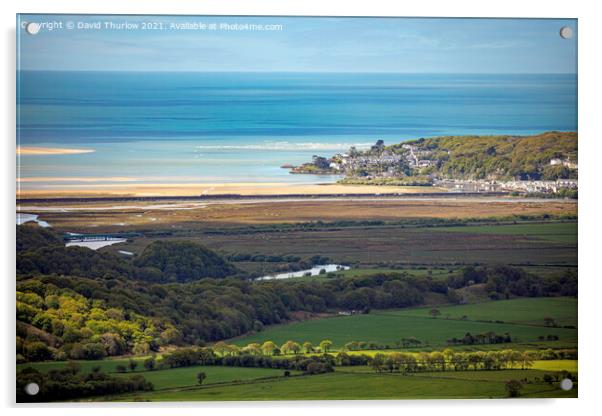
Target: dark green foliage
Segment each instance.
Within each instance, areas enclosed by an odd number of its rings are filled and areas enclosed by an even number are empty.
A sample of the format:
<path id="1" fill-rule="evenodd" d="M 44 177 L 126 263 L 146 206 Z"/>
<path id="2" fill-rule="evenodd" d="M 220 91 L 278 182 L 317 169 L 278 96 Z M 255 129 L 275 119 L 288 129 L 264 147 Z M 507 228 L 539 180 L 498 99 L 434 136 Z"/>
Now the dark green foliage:
<path id="1" fill-rule="evenodd" d="M 82 247 L 49 246 L 28 251 L 23 251 L 17 254 L 17 274 L 47 274 L 76 275 L 94 278 L 102 277 L 109 278 L 120 276 L 133 276 L 133 269 L 131 265 L 119 257 L 109 253 L 103 253 Z"/>
<path id="2" fill-rule="evenodd" d="M 158 269 L 163 275 L 162 281 L 187 282 L 207 277 L 220 278 L 235 274 L 237 271 L 235 267 L 223 259 L 217 254 L 201 245 L 196 243 L 183 241 L 155 241 L 147 247 L 134 263 L 137 267 Z"/>
<path id="3" fill-rule="evenodd" d="M 148 357 L 144 362 L 144 367 L 147 371 L 151 371 L 155 369 L 156 365 L 156 361 L 155 357 Z"/>
<path id="4" fill-rule="evenodd" d="M 41 227 L 37 225 L 24 224 L 16 227 L 16 245 L 17 253 L 51 246 L 63 246 L 63 241 L 59 235 L 51 229 Z"/>
<path id="5" fill-rule="evenodd" d="M 505 388 L 508 393 L 509 397 L 516 397 L 520 396 L 520 393 L 523 387 L 521 382 L 517 380 L 508 380 L 505 384 Z"/>
<path id="6" fill-rule="evenodd" d="M 152 391 L 154 386 L 139 375 L 128 377 L 115 377 L 105 374 L 98 368 L 93 369 L 90 373 L 81 373 L 77 366 L 68 366 L 59 370 L 53 370 L 43 373 L 29 367 L 17 371 L 17 381 L 16 385 L 17 403 L 58 401 L 97 395 L 102 395 L 141 391 Z M 32 396 L 26 394 L 25 387 L 30 383 L 37 383 L 40 388 L 39 394 Z"/>
<path id="7" fill-rule="evenodd" d="M 49 316 L 50 321 L 59 323 L 52 317 L 64 308 L 77 308 L 83 312 L 85 328 L 60 332 L 60 326 L 50 325 L 46 330 L 57 337 L 57 346 L 71 358 L 100 358 L 104 355 L 131 352 L 148 352 L 162 343 L 171 343 L 176 339 L 185 344 L 197 344 L 203 341 L 214 341 L 244 334 L 267 325 L 286 322 L 291 311 L 323 311 L 331 309 L 402 307 L 421 304 L 430 285 L 424 279 L 411 277 L 404 273 L 391 273 L 359 278 L 334 278 L 322 283 L 302 282 L 257 282 L 234 279 L 206 279 L 186 284 L 152 285 L 129 279 L 95 280 L 77 277 L 41 276 L 20 282 L 18 311 L 32 311 L 28 314 L 20 313 L 21 319 L 33 325 L 44 321 L 34 318 Z M 51 302 L 57 292 L 62 295 L 58 309 L 47 310 L 45 305 L 34 306 L 46 299 Z M 103 302 L 93 311 L 87 309 L 86 299 L 92 302 Z M 89 338 L 99 335 L 104 344 L 90 343 Z M 119 339 L 123 341 L 122 348 L 111 349 Z M 43 288 L 40 294 L 33 295 L 29 288 L 40 291 L 38 284 Z M 88 316 L 102 316 L 87 324 Z M 154 331 L 143 330 L 151 325 Z M 102 331 L 114 331 L 112 335 Z"/>
<path id="8" fill-rule="evenodd" d="M 197 374 L 197 380 L 199 385 L 202 385 L 203 382 L 206 378 L 207 377 L 205 372 L 200 372 L 198 373 Z"/>
<path id="9" fill-rule="evenodd" d="M 21 248 L 17 253 L 17 274 L 22 275 L 49 274 L 70 275 L 85 277 L 110 279 L 118 277 L 125 277 L 154 282 L 187 282 L 206 277 L 220 278 L 236 274 L 237 269 L 214 252 L 196 243 L 177 241 L 157 241 L 148 246 L 134 264 L 114 254 L 96 251 L 82 247 L 64 247 L 63 242 L 55 234 L 40 227 L 33 227 L 22 225 L 17 227 L 17 247 Z"/>
<path id="10" fill-rule="evenodd" d="M 491 299 L 495 300 L 507 298 L 509 295 L 525 297 L 556 296 L 576 296 L 578 287 L 576 274 L 572 271 L 568 271 L 560 278 L 542 277 L 529 273 L 522 269 L 508 266 L 499 266 L 495 267 L 466 267 L 460 273 L 449 276 L 446 283 L 452 288 L 459 288 L 474 284 L 485 283 L 485 289 Z"/>

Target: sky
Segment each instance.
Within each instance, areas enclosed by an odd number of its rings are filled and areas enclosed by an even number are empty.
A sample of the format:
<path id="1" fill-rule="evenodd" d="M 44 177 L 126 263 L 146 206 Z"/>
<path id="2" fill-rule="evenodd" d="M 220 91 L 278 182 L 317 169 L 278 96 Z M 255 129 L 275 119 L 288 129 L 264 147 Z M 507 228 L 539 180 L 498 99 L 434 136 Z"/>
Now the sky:
<path id="1" fill-rule="evenodd" d="M 29 70 L 146 71 L 314 72 L 469 73 L 577 73 L 577 19 L 436 19 L 414 18 L 335 18 L 159 16 L 21 15 L 17 18 L 18 69 Z M 281 25 L 281 30 L 257 30 L 256 26 L 233 30 L 231 25 L 227 31 L 221 24 Z M 558 34 L 562 26 L 569 26 L 573 31 L 572 39 L 564 39 Z M 26 32 L 25 25 L 32 22 L 42 25 L 35 36 Z M 106 28 L 111 24 L 118 25 L 126 22 L 132 25 L 128 29 Z M 92 25 L 87 28 L 79 27 L 85 24 Z"/>

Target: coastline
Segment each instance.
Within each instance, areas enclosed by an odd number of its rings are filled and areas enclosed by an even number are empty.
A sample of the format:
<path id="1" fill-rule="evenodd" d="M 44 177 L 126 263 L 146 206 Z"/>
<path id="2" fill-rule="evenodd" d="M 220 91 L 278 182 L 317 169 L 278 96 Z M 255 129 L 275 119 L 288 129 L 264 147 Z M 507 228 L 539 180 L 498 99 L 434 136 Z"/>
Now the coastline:
<path id="1" fill-rule="evenodd" d="M 64 148 L 38 147 L 30 146 L 16 146 L 16 155 L 64 155 L 77 154 L 92 153 L 96 151 L 93 149 L 86 149 Z"/>
<path id="2" fill-rule="evenodd" d="M 135 197 L 188 196 L 213 195 L 235 194 L 244 196 L 263 195 L 296 195 L 355 194 L 397 194 L 434 193 L 447 192 L 443 188 L 415 186 L 385 186 L 363 185 L 321 184 L 258 183 L 225 183 L 220 184 L 135 184 L 61 185 L 50 188 L 28 189 L 17 189 L 16 199 L 49 198 L 78 197 L 112 197 L 126 196 Z"/>

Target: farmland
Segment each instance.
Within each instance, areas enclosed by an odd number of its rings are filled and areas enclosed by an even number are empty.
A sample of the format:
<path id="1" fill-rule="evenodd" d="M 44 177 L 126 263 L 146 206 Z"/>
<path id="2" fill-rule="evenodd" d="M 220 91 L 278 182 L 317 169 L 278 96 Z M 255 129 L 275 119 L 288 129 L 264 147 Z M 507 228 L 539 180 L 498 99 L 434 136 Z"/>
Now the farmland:
<path id="1" fill-rule="evenodd" d="M 119 379 L 140 374 L 154 386 L 154 391 L 98 396 L 92 400 L 227 400 L 449 398 L 508 397 L 504 384 L 510 377 L 524 380 L 521 397 L 575 397 L 577 391 L 563 392 L 554 384 L 542 383 L 543 376 L 566 370 L 576 374 L 576 356 L 536 359 L 531 369 L 500 369 L 489 371 L 420 371 L 412 374 L 375 372 L 370 366 L 337 366 L 331 374 L 310 374 L 292 365 L 286 377 L 283 368 L 196 364 L 173 368 L 165 364 L 149 372 L 142 364 L 152 352 L 160 363 L 165 355 L 201 344 L 211 348 L 223 339 L 235 352 L 217 354 L 222 359 L 245 356 L 241 347 L 272 340 L 278 350 L 274 359 L 300 359 L 304 356 L 279 351 L 287 341 L 310 342 L 317 347 L 324 338 L 332 341 L 331 353 L 338 355 L 351 340 L 369 345 L 345 352 L 350 356 L 363 356 L 372 361 L 379 353 L 404 352 L 440 352 L 448 348 L 456 352 L 496 352 L 513 349 L 518 352 L 575 351 L 577 340 L 576 268 L 577 226 L 573 202 L 543 201 L 436 200 L 432 199 L 402 201 L 293 201 L 264 204 L 215 204 L 187 209 L 129 208 L 94 211 L 91 207 L 70 212 L 40 212 L 56 231 L 103 232 L 125 231 L 136 234 L 128 241 L 98 250 L 103 257 L 91 276 L 82 275 L 81 264 L 73 276 L 61 269 L 58 277 L 30 276 L 30 271 L 18 282 L 23 302 L 20 351 L 22 359 L 32 358 L 35 351 L 28 333 L 48 341 L 56 360 L 18 364 L 19 370 L 30 366 L 44 372 L 65 368 L 66 357 L 80 363 L 82 373 L 97 369 Z M 162 271 L 156 268 L 154 280 L 145 281 L 148 265 L 176 265 L 182 261 L 179 248 L 231 262 L 238 276 L 176 282 L 160 275 Z M 259 276 L 309 264 L 315 256 L 352 267 L 348 270 L 275 282 L 250 280 Z M 77 307 L 82 329 L 70 333 L 81 342 L 63 342 L 57 317 L 70 324 L 66 314 Z M 497 287 L 460 279 L 472 268 L 487 275 L 489 280 L 508 275 L 521 282 L 516 286 L 509 280 Z M 101 354 L 101 360 L 84 359 L 100 341 L 117 343 L 121 353 Z M 491 333 L 511 338 L 500 343 L 452 341 Z M 52 287 L 46 279 L 59 287 L 63 296 L 55 302 Z M 56 332 L 50 335 L 31 328 L 39 323 Z M 400 349 L 402 339 L 414 338 L 420 343 Z M 195 378 L 200 371 L 208 376 L 200 387 Z M 350 314 L 357 298 L 362 306 Z M 388 288 L 402 287 L 393 297 Z M 130 365 L 132 358 L 137 364 L 132 372 Z M 74 259 L 61 261 L 61 268 Z M 36 257 L 36 264 L 44 264 L 42 258 Z M 146 348 L 138 339 L 148 339 Z M 540 292 L 527 294 L 535 286 Z"/>
<path id="2" fill-rule="evenodd" d="M 510 333 L 513 338 L 513 344 L 503 344 L 513 348 L 531 348 L 536 345 L 543 347 L 575 347 L 577 340 L 577 330 L 573 328 L 551 328 L 543 326 L 543 317 L 557 315 L 560 323 L 574 323 L 576 312 L 576 301 L 572 299 L 540 298 L 542 299 L 519 299 L 507 301 L 489 302 L 481 304 L 443 307 L 439 308 L 442 317 L 435 319 L 428 315 L 429 309 L 412 309 L 392 311 L 373 311 L 369 314 L 318 319 L 272 327 L 253 335 L 236 339 L 233 343 L 240 345 L 271 340 L 278 344 L 283 343 L 290 339 L 318 343 L 325 338 L 332 340 L 335 346 L 340 347 L 351 341 L 365 341 L 391 345 L 405 337 L 415 337 L 431 348 L 440 348 L 446 346 L 446 340 L 455 337 L 461 337 L 468 332 L 475 334 L 491 331 L 499 334 Z M 539 336 L 546 336 L 551 334 L 558 335 L 559 341 L 538 341 Z M 469 317 L 465 320 L 459 319 L 464 315 Z M 448 313 L 452 319 L 445 319 Z M 510 311 L 509 317 L 505 311 Z"/>
<path id="3" fill-rule="evenodd" d="M 466 320 L 475 321 L 502 321 L 509 324 L 518 324 L 544 326 L 544 318 L 552 317 L 558 326 L 577 326 L 577 300 L 573 298 L 559 297 L 557 298 L 528 298 L 479 303 L 477 304 L 459 305 L 439 307 L 442 318 L 459 320 L 464 316 Z M 430 308 L 409 308 L 404 310 L 388 311 L 384 313 L 400 316 L 429 318 Z"/>
<path id="4" fill-rule="evenodd" d="M 367 371 L 357 372 L 334 371 L 335 373 L 250 383 L 215 386 L 146 393 L 124 396 L 115 399 L 129 401 L 156 401 L 239 400 L 327 400 L 396 399 L 422 399 L 499 398 L 507 397 L 503 383 L 510 378 L 522 379 L 527 378 L 533 380 L 542 378 L 545 372 L 538 370 L 513 370 L 484 373 L 464 372 L 446 374 L 430 373 L 408 376 L 396 374 L 377 374 Z M 546 384 L 539 382 L 535 384 L 525 384 L 522 397 L 577 397 L 577 389 L 565 392 L 559 389 L 556 384 Z"/>
<path id="5" fill-rule="evenodd" d="M 116 372 L 117 365 L 129 366 L 130 358 L 121 359 L 94 361 L 95 360 L 73 361 L 80 365 L 82 371 L 86 372 L 98 367 L 107 373 L 120 377 L 125 377 L 135 374 L 141 374 L 149 381 L 153 383 L 155 390 L 159 390 L 183 387 L 197 386 L 196 376 L 198 372 L 205 372 L 207 376 L 205 384 L 214 384 L 282 376 L 283 372 L 277 369 L 210 366 L 198 366 L 170 369 L 160 369 L 152 371 L 146 371 L 142 364 L 144 359 L 134 358 L 138 365 L 137 370 L 120 373 Z M 17 366 L 20 368 L 31 367 L 45 372 L 65 367 L 66 362 L 46 362 Z"/>

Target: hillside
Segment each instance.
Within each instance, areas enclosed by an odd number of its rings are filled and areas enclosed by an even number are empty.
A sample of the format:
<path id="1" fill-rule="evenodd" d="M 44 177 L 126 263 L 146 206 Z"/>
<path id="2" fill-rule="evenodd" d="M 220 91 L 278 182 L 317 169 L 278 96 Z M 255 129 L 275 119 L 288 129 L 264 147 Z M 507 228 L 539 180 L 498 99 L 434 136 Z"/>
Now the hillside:
<path id="1" fill-rule="evenodd" d="M 425 169 L 422 173 L 431 173 L 444 178 L 479 179 L 490 179 L 507 180 L 511 179 L 534 180 L 551 180 L 571 178 L 577 178 L 577 138 L 577 132 L 548 132 L 534 136 L 454 136 L 415 140 L 403 144 L 415 146 L 421 154 L 421 159 L 433 161 L 433 165 Z M 397 154 L 402 148 L 402 144 L 387 147 Z"/>
<path id="2" fill-rule="evenodd" d="M 380 139 L 368 150 L 362 151 L 352 148 L 345 154 L 338 154 L 331 157 L 314 156 L 312 162 L 293 168 L 290 173 L 303 174 L 345 174 L 342 183 L 357 184 L 363 183 L 401 185 L 424 185 L 439 179 L 470 180 L 495 180 L 499 181 L 520 180 L 541 180 L 578 179 L 577 155 L 578 140 L 576 132 L 547 132 L 533 136 L 516 136 L 510 135 L 488 136 L 449 136 L 411 140 L 388 146 Z"/>
<path id="3" fill-rule="evenodd" d="M 149 245 L 134 263 L 137 267 L 149 267 L 159 269 L 163 274 L 165 279 L 170 281 L 187 282 L 209 277 L 216 278 L 222 278 L 237 273 L 237 269 L 214 252 L 198 244 L 190 242 L 178 241 L 167 242 L 163 241 L 156 241 Z"/>
<path id="4" fill-rule="evenodd" d="M 17 257 L 16 266 L 18 275 L 54 274 L 109 279 L 119 275 L 138 280 L 161 283 L 194 281 L 204 278 L 222 278 L 238 274 L 239 270 L 216 253 L 198 243 L 179 241 L 156 242 L 148 246 L 134 262 L 125 259 L 112 253 L 95 251 L 84 247 L 65 247 L 59 235 L 53 231 L 33 226 L 17 225 Z"/>

